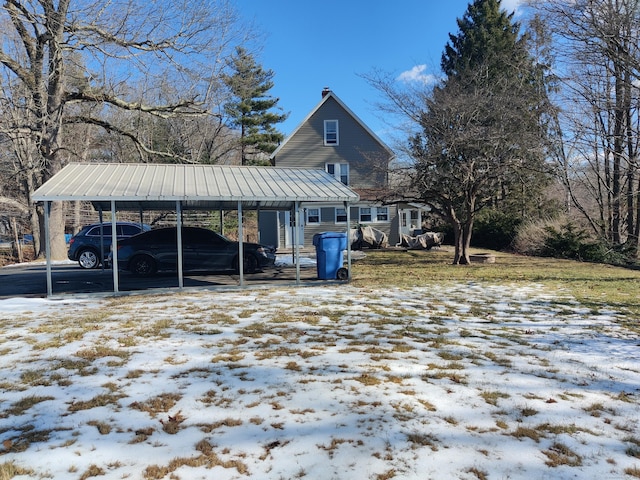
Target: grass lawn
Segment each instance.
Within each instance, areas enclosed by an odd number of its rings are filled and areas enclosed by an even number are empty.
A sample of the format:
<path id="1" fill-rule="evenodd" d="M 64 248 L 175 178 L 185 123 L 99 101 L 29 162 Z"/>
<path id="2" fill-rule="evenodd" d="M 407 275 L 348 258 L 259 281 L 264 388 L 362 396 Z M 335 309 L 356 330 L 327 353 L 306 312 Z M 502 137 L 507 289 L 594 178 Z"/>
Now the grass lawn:
<path id="1" fill-rule="evenodd" d="M 595 309 L 605 305 L 612 305 L 640 319 L 640 270 L 613 266 L 549 258 L 529 257 L 490 251 L 496 258 L 496 263 L 490 264 L 452 265 L 453 253 L 452 246 L 431 251 L 370 251 L 364 259 L 356 261 L 353 271 L 353 284 L 362 287 L 403 286 L 407 287 L 441 283 L 480 282 L 509 286 L 514 285 L 542 284 L 550 290 L 569 295 L 582 303 Z M 626 325 L 632 328 L 639 327 L 633 320 Z"/>
<path id="2" fill-rule="evenodd" d="M 0 302 L 0 479 L 193 479 L 422 480 L 427 479 L 640 478 L 640 354 L 638 350 L 638 271 L 621 268 L 495 253 L 497 263 L 451 266 L 452 252 L 446 248 L 430 251 L 372 251 L 353 263 L 353 283 L 222 291 L 196 291 L 89 299 L 8 299 Z"/>

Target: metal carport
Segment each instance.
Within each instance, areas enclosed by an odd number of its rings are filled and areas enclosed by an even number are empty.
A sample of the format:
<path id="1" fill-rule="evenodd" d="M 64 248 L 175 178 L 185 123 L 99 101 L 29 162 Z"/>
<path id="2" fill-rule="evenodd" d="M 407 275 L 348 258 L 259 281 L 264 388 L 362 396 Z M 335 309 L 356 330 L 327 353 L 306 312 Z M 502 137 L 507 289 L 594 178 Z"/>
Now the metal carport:
<path id="1" fill-rule="evenodd" d="M 122 210 L 142 211 L 147 210 L 175 210 L 177 218 L 177 228 L 180 233 L 182 220 L 181 213 L 185 210 L 238 210 L 238 238 L 243 240 L 242 221 L 242 210 L 290 210 L 294 212 L 294 221 L 296 226 L 300 224 L 300 213 L 304 205 L 322 203 L 329 204 L 344 203 L 347 214 L 347 237 L 349 233 L 349 204 L 359 200 L 358 194 L 342 183 L 323 171 L 319 170 L 274 167 L 170 164 L 106 164 L 94 163 L 88 164 L 70 163 L 32 194 L 32 200 L 44 203 L 45 215 L 45 237 L 47 272 L 47 295 L 52 296 L 49 220 L 51 202 L 62 201 L 90 201 L 100 211 L 111 211 L 112 227 L 115 232 L 117 211 Z M 113 272 L 114 294 L 118 291 L 117 239 L 114 235 L 114 259 Z M 183 288 L 181 235 L 178 235 L 178 274 L 179 288 Z M 300 284 L 299 243 L 297 237 L 295 242 L 296 282 Z M 348 270 L 351 271 L 351 255 L 349 247 L 347 253 Z M 244 285 L 242 262 L 240 262 L 240 286 Z M 239 241 L 239 258 L 243 258 L 242 241 Z M 293 228 L 296 236 L 299 229 Z"/>

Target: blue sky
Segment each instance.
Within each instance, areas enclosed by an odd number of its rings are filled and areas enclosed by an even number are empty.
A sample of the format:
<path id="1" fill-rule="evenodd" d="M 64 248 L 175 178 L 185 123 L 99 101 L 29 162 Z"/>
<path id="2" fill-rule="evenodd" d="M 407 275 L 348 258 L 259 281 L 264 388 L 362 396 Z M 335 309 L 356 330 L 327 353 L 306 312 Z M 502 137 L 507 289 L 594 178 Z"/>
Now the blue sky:
<path id="1" fill-rule="evenodd" d="M 255 22 L 265 35 L 263 47 L 256 59 L 265 68 L 275 71 L 273 96 L 280 98 L 279 106 L 290 113 L 289 119 L 277 127 L 286 135 L 290 134 L 317 104 L 321 99 L 322 88 L 328 87 L 383 140 L 388 141 L 387 127 L 373 105 L 383 99 L 361 76 L 377 68 L 394 75 L 398 80 L 438 74 L 441 54 L 449 38 L 448 33 L 458 33 L 456 19 L 462 17 L 468 6 L 469 0 L 398 0 L 394 2 L 374 0 L 324 0 L 320 1 L 300 0 L 236 0 L 236 7 L 244 19 Z M 512 11 L 522 0 L 502 0 L 504 9 Z"/>

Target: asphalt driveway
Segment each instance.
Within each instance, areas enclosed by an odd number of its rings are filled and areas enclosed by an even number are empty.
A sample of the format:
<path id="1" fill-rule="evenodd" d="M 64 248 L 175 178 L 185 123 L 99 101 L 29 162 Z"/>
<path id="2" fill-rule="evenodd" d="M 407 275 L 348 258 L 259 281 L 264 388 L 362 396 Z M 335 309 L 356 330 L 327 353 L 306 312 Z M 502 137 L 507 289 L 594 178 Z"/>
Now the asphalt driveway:
<path id="1" fill-rule="evenodd" d="M 53 264 L 52 269 L 53 295 L 81 294 L 94 293 L 113 293 L 113 278 L 111 269 L 101 269 L 87 270 L 80 268 L 76 263 L 70 264 Z M 47 293 L 46 274 L 46 265 L 39 263 L 37 264 L 25 264 L 0 268 L 0 298 L 23 297 L 45 297 Z M 135 277 L 126 272 L 121 272 L 119 278 L 119 292 L 130 292 L 157 289 L 178 288 L 178 279 L 176 273 L 158 274 L 148 278 Z M 296 267 L 286 266 L 279 266 L 267 269 L 260 273 L 244 275 L 245 285 L 252 286 L 277 283 L 285 284 L 296 283 Z M 184 275 L 184 288 L 203 287 L 230 287 L 239 286 L 239 276 L 212 272 Z M 301 271 L 301 281 L 308 282 L 318 281 L 315 267 L 303 267 Z"/>

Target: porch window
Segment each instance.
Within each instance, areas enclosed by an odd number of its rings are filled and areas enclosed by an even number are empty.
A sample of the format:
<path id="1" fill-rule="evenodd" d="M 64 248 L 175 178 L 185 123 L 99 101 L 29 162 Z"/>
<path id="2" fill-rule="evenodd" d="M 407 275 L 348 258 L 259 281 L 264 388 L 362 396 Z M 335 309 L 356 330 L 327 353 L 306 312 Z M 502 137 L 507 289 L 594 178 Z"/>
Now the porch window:
<path id="1" fill-rule="evenodd" d="M 347 213 L 345 208 L 337 208 L 335 209 L 336 219 L 336 223 L 346 223 L 347 221 Z"/>
<path id="2" fill-rule="evenodd" d="M 307 224 L 319 224 L 320 222 L 320 209 L 318 208 L 310 208 L 308 209 L 307 210 Z"/>
<path id="3" fill-rule="evenodd" d="M 324 146 L 335 146 L 339 145 L 339 139 L 338 120 L 324 120 Z"/>
<path id="4" fill-rule="evenodd" d="M 373 221 L 372 220 L 372 209 L 369 207 L 362 207 L 360 208 L 360 212 L 359 219 L 360 223 L 369 222 Z"/>

